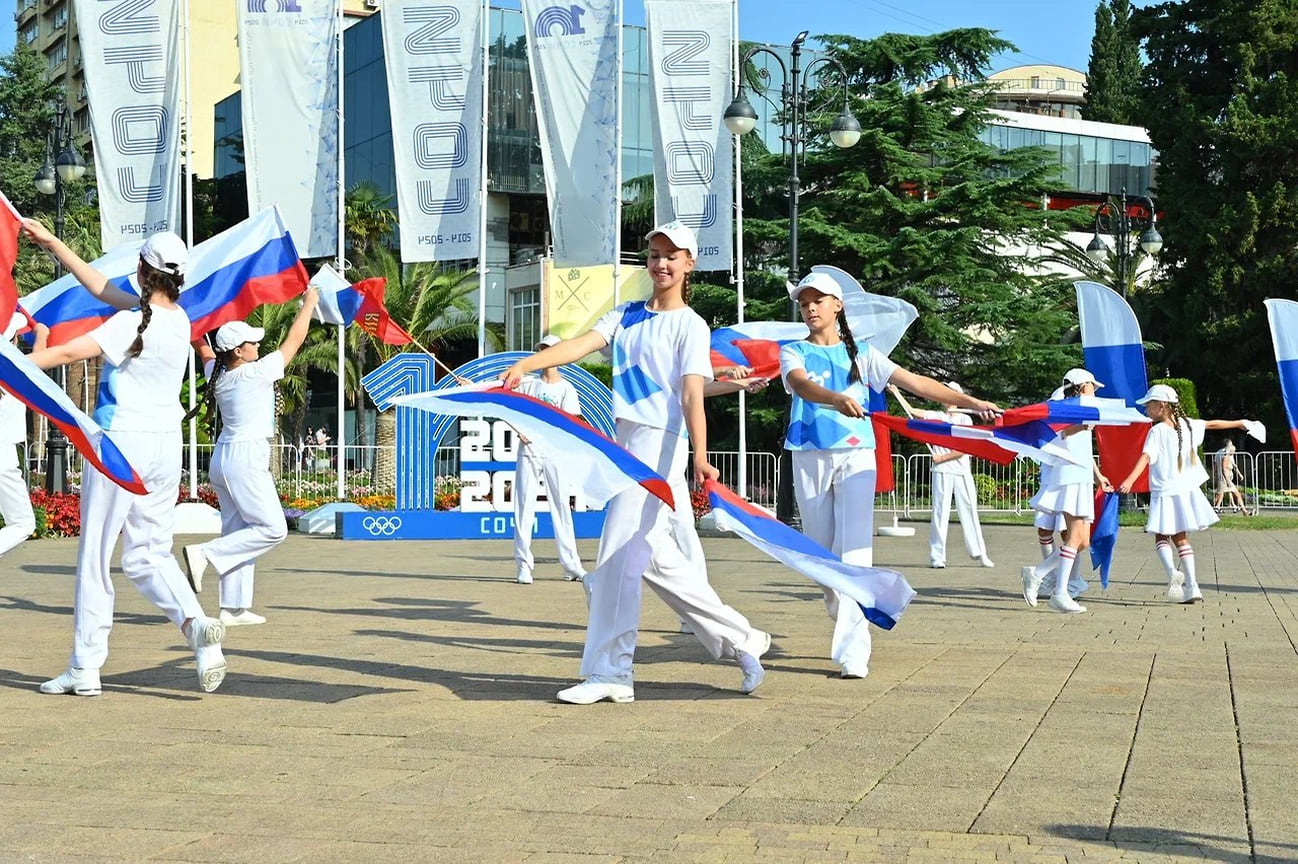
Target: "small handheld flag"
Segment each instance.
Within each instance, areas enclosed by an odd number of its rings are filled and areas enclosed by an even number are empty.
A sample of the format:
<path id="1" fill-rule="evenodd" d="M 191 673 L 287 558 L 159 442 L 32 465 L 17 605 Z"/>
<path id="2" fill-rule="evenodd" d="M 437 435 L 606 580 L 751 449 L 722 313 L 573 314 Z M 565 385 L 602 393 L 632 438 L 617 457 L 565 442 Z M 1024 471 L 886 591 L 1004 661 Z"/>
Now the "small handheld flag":
<path id="1" fill-rule="evenodd" d="M 1109 582 L 1109 575 L 1119 527 L 1118 517 L 1119 497 L 1117 493 L 1098 490 L 1095 497 L 1094 508 L 1097 517 L 1091 526 L 1090 552 L 1092 568 L 1100 571 L 1102 587 L 1107 589 Z"/>

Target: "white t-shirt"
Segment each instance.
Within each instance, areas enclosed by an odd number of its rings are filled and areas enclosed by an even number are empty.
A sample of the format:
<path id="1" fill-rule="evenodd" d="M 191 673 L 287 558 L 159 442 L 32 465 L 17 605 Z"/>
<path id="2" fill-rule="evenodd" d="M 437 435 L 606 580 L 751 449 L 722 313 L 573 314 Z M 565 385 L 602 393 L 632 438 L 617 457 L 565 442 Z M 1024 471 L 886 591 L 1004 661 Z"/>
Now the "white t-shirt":
<path id="1" fill-rule="evenodd" d="M 7 445 L 14 445 L 24 443 L 27 437 L 26 406 L 20 399 L 5 391 L 0 391 L 0 444 Z"/>
<path id="2" fill-rule="evenodd" d="M 1042 464 L 1041 469 L 1041 488 L 1058 488 L 1063 486 L 1090 483 L 1094 482 L 1092 433 L 1089 427 L 1067 436 L 1058 433 L 1051 443 L 1066 448 L 1081 464 Z"/>
<path id="3" fill-rule="evenodd" d="M 660 312 L 648 311 L 644 300 L 617 305 L 591 328 L 604 337 L 610 347 L 612 356 L 615 417 L 683 436 L 686 432 L 681 403 L 682 382 L 686 375 L 696 375 L 709 382 L 713 377 L 710 356 L 710 331 L 703 319 L 689 307 Z"/>
<path id="4" fill-rule="evenodd" d="M 971 474 L 970 458 L 968 454 L 963 454 L 959 458 L 939 463 L 935 460 L 932 467 L 934 473 L 958 475 L 963 474 Z M 961 413 L 938 411 L 922 411 L 918 413 L 922 419 L 948 423 L 952 425 L 973 426 L 973 421 L 968 415 Z M 942 456 L 956 451 L 936 445 L 930 445 L 931 450 L 934 457 Z"/>
<path id="5" fill-rule="evenodd" d="M 1197 455 L 1196 449 L 1203 444 L 1206 426 L 1203 420 L 1186 418 L 1186 425 L 1182 425 L 1180 439 L 1180 463 L 1178 467 L 1178 437 L 1176 428 L 1163 422 L 1155 423 L 1148 434 L 1142 452 L 1149 457 L 1149 480 L 1151 493 L 1164 495 L 1177 494 L 1200 486 L 1209 478 Z"/>
<path id="6" fill-rule="evenodd" d="M 216 399 L 222 425 L 218 441 L 225 442 L 272 438 L 275 434 L 275 382 L 285 377 L 284 355 L 277 349 L 251 363 L 244 363 L 232 370 L 224 370 L 216 379 Z M 215 362 L 210 360 L 204 366 L 204 375 L 210 378 Z"/>
<path id="7" fill-rule="evenodd" d="M 143 315 L 140 310 L 119 311 L 88 335 L 99 344 L 106 364 L 101 374 L 94 419 L 104 430 L 137 431 L 178 431 L 185 412 L 180 403 L 180 391 L 190 355 L 190 321 L 183 309 L 154 306 L 149 326 L 143 335 L 143 349 L 138 357 L 128 358 L 127 353 L 136 336 Z"/>
<path id="8" fill-rule="evenodd" d="M 554 382 L 547 382 L 538 375 L 526 377 L 517 388 L 518 392 L 534 398 L 574 415 L 581 415 L 581 408 L 577 392 L 571 383 L 564 379 Z"/>

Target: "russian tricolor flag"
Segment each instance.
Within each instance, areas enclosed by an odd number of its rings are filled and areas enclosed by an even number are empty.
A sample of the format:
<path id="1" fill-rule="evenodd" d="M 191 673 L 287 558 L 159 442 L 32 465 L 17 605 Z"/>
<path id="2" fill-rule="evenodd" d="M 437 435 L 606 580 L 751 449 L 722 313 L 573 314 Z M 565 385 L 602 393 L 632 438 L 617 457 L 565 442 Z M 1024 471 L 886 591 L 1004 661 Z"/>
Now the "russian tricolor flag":
<path id="1" fill-rule="evenodd" d="M 85 459 L 109 479 L 128 491 L 142 495 L 148 493 L 142 480 L 107 434 L 89 417 L 79 410 L 63 390 L 44 372 L 37 367 L 15 346 L 7 340 L 0 340 L 0 386 L 59 428 Z"/>
<path id="2" fill-rule="evenodd" d="M 858 603 L 868 621 L 884 629 L 892 629 L 916 593 L 901 573 L 888 569 L 851 565 L 799 532 L 741 498 L 729 489 L 714 481 L 709 481 L 705 486 L 717 525 L 736 534 L 768 555 L 825 587 L 836 590 Z"/>
<path id="3" fill-rule="evenodd" d="M 9 317 L 17 306 L 18 295 L 13 273 L 18 251 L 18 239 L 21 226 L 21 217 L 6 196 L 0 191 L 0 319 L 8 322 Z"/>
<path id="4" fill-rule="evenodd" d="M 1068 425 L 1081 424 L 1123 426 L 1150 423 L 1149 418 L 1122 399 L 1087 396 L 1077 396 L 1068 398 L 1048 401 L 1006 410 L 998 421 L 1008 426 L 1030 421 L 1040 420 L 1052 425 Z"/>
<path id="5" fill-rule="evenodd" d="M 323 323 L 344 326 L 355 324 L 384 343 L 396 346 L 413 343 L 414 339 L 391 318 L 384 303 L 386 280 L 381 277 L 367 279 L 353 285 L 326 263 L 312 278 L 310 284 L 318 290 L 320 299 L 312 317 Z"/>
<path id="6" fill-rule="evenodd" d="M 191 320 L 191 333 L 195 339 L 229 321 L 243 318 L 260 304 L 285 302 L 303 293 L 308 277 L 278 210 L 274 206 L 195 246 L 191 251 L 180 302 Z M 80 287 L 75 277 L 70 274 L 20 299 L 20 305 L 37 321 L 50 328 L 49 345 L 62 344 L 95 328 L 118 310 L 100 302 Z M 136 278 L 140 247 L 134 243 L 121 245 L 90 264 L 124 290 L 139 294 Z"/>
<path id="7" fill-rule="evenodd" d="M 575 471 L 583 495 L 599 506 L 621 492 L 637 484 L 672 508 L 675 500 L 666 480 L 611 439 L 578 418 L 540 400 L 499 386 L 499 382 L 489 382 L 397 397 L 391 403 L 415 408 L 432 414 L 462 417 L 488 417 L 504 420 L 532 441 L 532 446 L 560 457 L 568 464 L 579 463 L 582 470 Z"/>
<path id="8" fill-rule="evenodd" d="M 1298 453 L 1298 302 L 1281 299 L 1269 299 L 1265 301 L 1277 363 L 1282 395 L 1292 442 Z"/>
<path id="9" fill-rule="evenodd" d="M 1012 425 L 990 427 L 958 425 L 940 421 L 907 418 L 876 413 L 871 420 L 904 437 L 966 453 L 999 464 L 1008 464 L 1017 456 L 1022 455 L 1044 464 L 1078 464 L 1075 458 L 1066 448 L 1054 443 L 1056 432 L 1043 420 L 1029 420 Z"/>

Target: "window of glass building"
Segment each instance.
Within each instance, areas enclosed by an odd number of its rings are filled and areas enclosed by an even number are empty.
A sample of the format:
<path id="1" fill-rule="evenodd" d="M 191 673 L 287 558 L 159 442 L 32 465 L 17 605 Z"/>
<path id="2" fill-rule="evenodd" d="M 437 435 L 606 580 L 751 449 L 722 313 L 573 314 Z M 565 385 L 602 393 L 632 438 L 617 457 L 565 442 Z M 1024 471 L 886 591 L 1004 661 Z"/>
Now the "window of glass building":
<path id="1" fill-rule="evenodd" d="M 509 311 L 509 350 L 531 350 L 541 337 L 541 320 L 540 287 L 536 285 L 512 290 L 510 294 Z"/>

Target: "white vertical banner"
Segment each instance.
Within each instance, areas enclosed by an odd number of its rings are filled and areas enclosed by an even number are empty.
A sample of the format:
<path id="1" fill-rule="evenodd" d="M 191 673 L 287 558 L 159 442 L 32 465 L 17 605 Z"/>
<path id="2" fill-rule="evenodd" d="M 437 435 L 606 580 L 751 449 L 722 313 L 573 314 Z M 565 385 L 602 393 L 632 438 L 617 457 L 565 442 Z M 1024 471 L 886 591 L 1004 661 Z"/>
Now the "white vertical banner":
<path id="1" fill-rule="evenodd" d="M 150 4 L 132 0 L 76 0 L 75 6 L 91 116 L 103 249 L 111 249 L 126 242 L 139 243 L 144 236 L 164 230 L 178 231 L 180 224 L 180 100 L 183 78 L 180 47 L 179 0 L 155 0 Z"/>
<path id="2" fill-rule="evenodd" d="M 340 33 L 337 0 L 237 0 L 244 155 L 250 213 L 277 204 L 303 258 L 334 256 L 337 252 L 339 223 L 338 188 L 339 151 L 338 72 Z"/>
<path id="3" fill-rule="evenodd" d="M 522 4 L 546 184 L 555 262 L 560 266 L 606 265 L 614 263 L 617 245 L 619 193 L 616 167 L 621 157 L 618 136 L 618 89 L 623 65 L 618 47 L 622 8 L 617 0 L 587 0 L 554 4 L 549 0 L 523 0 Z"/>
<path id="4" fill-rule="evenodd" d="M 693 228 L 699 241 L 698 269 L 702 271 L 730 270 L 733 264 L 732 177 L 732 137 L 721 119 L 732 95 L 733 0 L 644 0 L 653 98 L 655 218 L 658 225 L 676 218 Z"/>
<path id="5" fill-rule="evenodd" d="M 466 259 L 479 257 L 482 174 L 483 58 L 481 28 L 485 25 L 482 0 L 384 0 L 381 16 L 396 171 L 402 260 L 406 262 Z"/>

